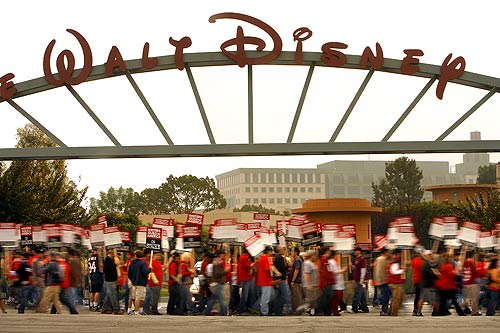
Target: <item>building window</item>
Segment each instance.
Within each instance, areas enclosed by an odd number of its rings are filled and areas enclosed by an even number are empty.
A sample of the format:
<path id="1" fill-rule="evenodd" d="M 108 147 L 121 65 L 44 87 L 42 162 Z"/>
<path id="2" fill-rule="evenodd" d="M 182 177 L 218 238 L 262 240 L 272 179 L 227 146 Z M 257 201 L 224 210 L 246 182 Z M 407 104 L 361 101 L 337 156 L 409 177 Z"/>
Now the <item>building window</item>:
<path id="1" fill-rule="evenodd" d="M 274 173 L 269 174 L 270 177 L 269 182 L 272 183 L 276 183 L 276 174 Z"/>
<path id="2" fill-rule="evenodd" d="M 267 204 L 267 199 L 266 198 L 262 198 L 261 201 L 262 204 Z"/>
<path id="3" fill-rule="evenodd" d="M 258 193 L 259 192 L 259 188 L 257 187 L 253 187 L 253 191 L 254 193 Z"/>
<path id="4" fill-rule="evenodd" d="M 269 190 L 270 193 L 274 193 L 274 187 L 270 187 Z"/>
<path id="5" fill-rule="evenodd" d="M 316 187 L 316 193 L 321 193 L 321 187 Z"/>
<path id="6" fill-rule="evenodd" d="M 293 193 L 297 193 L 298 192 L 298 188 L 297 187 L 293 187 L 292 190 Z"/>
<path id="7" fill-rule="evenodd" d="M 280 193 L 282 192 L 282 188 L 281 187 L 277 187 L 277 192 Z"/>
<path id="8" fill-rule="evenodd" d="M 253 201 L 254 204 L 258 204 L 258 199 L 256 198 L 254 198 Z"/>
<path id="9" fill-rule="evenodd" d="M 302 173 L 300 175 L 300 183 L 304 183 L 306 182 L 305 175 L 306 174 Z"/>
<path id="10" fill-rule="evenodd" d="M 439 194 L 435 194 L 434 199 L 435 201 L 439 201 Z"/>
<path id="11" fill-rule="evenodd" d="M 293 198 L 293 204 L 298 204 L 298 199 L 297 198 Z"/>
<path id="12" fill-rule="evenodd" d="M 278 204 L 282 204 L 282 198 L 278 198 L 277 201 Z"/>
<path id="13" fill-rule="evenodd" d="M 251 190 L 250 187 L 245 187 L 245 191 L 246 193 L 250 193 Z"/>
<path id="14" fill-rule="evenodd" d="M 270 204 L 274 204 L 275 203 L 275 199 L 274 198 L 270 198 L 269 201 Z"/>
<path id="15" fill-rule="evenodd" d="M 306 190 L 305 187 L 301 187 L 300 190 L 301 193 L 305 193 Z"/>
<path id="16" fill-rule="evenodd" d="M 285 187 L 285 193 L 289 193 L 290 192 L 290 188 L 289 187 Z"/>
<path id="17" fill-rule="evenodd" d="M 308 193 L 313 193 L 313 188 L 312 187 L 308 187 Z"/>
<path id="18" fill-rule="evenodd" d="M 285 204 L 290 204 L 290 199 L 288 198 L 285 199 Z"/>
<path id="19" fill-rule="evenodd" d="M 261 191 L 262 193 L 266 193 L 267 192 L 267 188 L 263 187 L 262 186 Z"/>

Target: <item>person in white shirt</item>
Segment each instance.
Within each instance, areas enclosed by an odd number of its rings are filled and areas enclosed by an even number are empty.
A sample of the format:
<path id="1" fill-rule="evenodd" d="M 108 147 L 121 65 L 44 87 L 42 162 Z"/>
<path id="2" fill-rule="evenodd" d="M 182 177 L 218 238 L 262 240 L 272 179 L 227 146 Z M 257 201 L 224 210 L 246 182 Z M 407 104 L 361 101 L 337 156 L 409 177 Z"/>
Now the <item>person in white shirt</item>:
<path id="1" fill-rule="evenodd" d="M 331 270 L 335 277 L 335 283 L 333 286 L 332 309 L 332 316 L 340 316 L 339 308 L 340 302 L 343 296 L 343 291 L 345 288 L 344 279 L 343 275 L 347 268 L 341 268 L 339 264 L 335 258 L 335 251 L 331 251 L 331 256 L 328 262 L 331 268 Z"/>

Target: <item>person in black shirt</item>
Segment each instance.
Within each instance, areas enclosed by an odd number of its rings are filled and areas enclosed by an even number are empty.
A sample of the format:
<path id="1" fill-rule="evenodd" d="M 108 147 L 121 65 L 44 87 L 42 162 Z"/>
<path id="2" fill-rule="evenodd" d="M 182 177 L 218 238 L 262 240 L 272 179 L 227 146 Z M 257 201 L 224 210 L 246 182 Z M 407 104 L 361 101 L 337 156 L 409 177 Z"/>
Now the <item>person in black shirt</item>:
<path id="1" fill-rule="evenodd" d="M 27 302 L 30 289 L 30 281 L 29 281 L 31 273 L 31 269 L 27 262 L 27 258 L 28 254 L 26 253 L 21 253 L 21 259 L 22 261 L 16 272 L 18 277 L 18 280 L 16 284 L 16 289 L 15 287 L 17 297 L 19 302 L 18 311 L 19 315 L 24 313 Z"/>
<path id="2" fill-rule="evenodd" d="M 276 283 L 277 291 L 274 302 L 274 306 L 273 306 L 275 314 L 278 315 L 289 314 L 291 310 L 291 294 L 289 286 L 287 280 L 287 269 L 288 265 L 286 261 L 285 254 L 285 248 L 281 246 L 277 246 L 275 249 L 276 254 L 275 254 L 273 263 L 275 267 L 282 275 L 274 278 Z"/>
<path id="3" fill-rule="evenodd" d="M 125 312 L 120 311 L 120 307 L 118 302 L 117 287 L 118 274 L 117 267 L 117 261 L 119 265 L 119 259 L 115 257 L 114 250 L 107 250 L 107 255 L 104 259 L 103 264 L 103 270 L 106 290 L 106 294 L 103 305 L 102 312 L 104 314 L 122 314 Z"/>

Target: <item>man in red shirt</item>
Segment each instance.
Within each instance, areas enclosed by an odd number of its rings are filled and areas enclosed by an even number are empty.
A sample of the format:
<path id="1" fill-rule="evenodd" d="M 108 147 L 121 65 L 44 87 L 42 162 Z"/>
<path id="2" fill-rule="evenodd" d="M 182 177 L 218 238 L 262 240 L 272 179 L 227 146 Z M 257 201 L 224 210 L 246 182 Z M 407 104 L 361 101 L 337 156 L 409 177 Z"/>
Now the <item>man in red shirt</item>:
<path id="1" fill-rule="evenodd" d="M 421 309 L 419 306 L 419 302 L 422 296 L 421 287 L 422 276 L 423 260 L 421 254 L 417 253 L 412 260 L 411 264 L 412 270 L 412 280 L 414 285 L 415 291 L 414 305 L 413 312 L 413 316 L 422 316 Z"/>
<path id="2" fill-rule="evenodd" d="M 237 272 L 238 283 L 239 283 L 242 289 L 241 292 L 241 296 L 238 310 L 238 314 L 242 314 L 246 312 L 249 307 L 248 305 L 250 297 L 254 292 L 253 283 L 252 268 L 253 262 L 249 254 L 245 248 L 238 261 Z"/>
<path id="3" fill-rule="evenodd" d="M 355 282 L 355 289 L 352 301 L 352 313 L 369 312 L 366 299 L 366 292 L 364 283 L 366 279 L 367 269 L 367 265 L 365 260 L 362 254 L 362 250 L 359 246 L 354 249 L 355 261 L 353 269 L 353 278 Z"/>
<path id="4" fill-rule="evenodd" d="M 256 264 L 257 268 L 256 283 L 257 287 L 259 287 L 261 292 L 260 309 L 262 316 L 269 316 L 269 304 L 273 297 L 274 288 L 273 279 L 273 269 L 272 260 L 271 256 L 273 252 L 273 248 L 270 246 L 266 246 L 263 254 L 258 259 Z"/>
<path id="5" fill-rule="evenodd" d="M 174 315 L 178 314 L 180 303 L 180 289 L 179 285 L 178 276 L 180 272 L 180 253 L 175 251 L 171 251 L 172 259 L 168 267 L 169 275 L 168 283 L 169 289 L 169 298 L 167 308 L 167 314 Z"/>
<path id="6" fill-rule="evenodd" d="M 162 283 L 163 273 L 163 269 L 161 261 L 161 254 L 156 252 L 153 256 L 151 270 L 152 268 L 151 274 L 148 280 L 148 285 L 150 289 L 151 299 L 148 310 L 145 307 L 144 311 L 148 314 L 153 315 L 161 315 L 158 310 L 158 304 L 160 297 L 160 292 Z"/>

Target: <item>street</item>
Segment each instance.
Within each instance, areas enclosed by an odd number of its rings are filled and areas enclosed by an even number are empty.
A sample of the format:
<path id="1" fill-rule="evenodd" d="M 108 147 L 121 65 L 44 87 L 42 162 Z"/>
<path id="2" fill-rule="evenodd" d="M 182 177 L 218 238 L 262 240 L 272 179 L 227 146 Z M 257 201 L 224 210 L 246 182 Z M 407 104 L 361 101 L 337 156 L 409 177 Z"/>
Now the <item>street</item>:
<path id="1" fill-rule="evenodd" d="M 72 316 L 66 313 L 59 315 L 38 314 L 30 312 L 23 315 L 16 314 L 14 309 L 9 309 L 9 314 L 0 314 L 0 332 L 120 332 L 151 332 L 155 331 L 184 332 L 291 332 L 330 332 L 334 331 L 345 332 L 438 332 L 497 332 L 500 327 L 500 316 L 490 317 L 459 317 L 454 314 L 447 317 L 432 317 L 425 312 L 423 317 L 412 317 L 410 313 L 404 312 L 398 317 L 380 317 L 376 311 L 364 314 L 344 314 L 340 317 L 311 317 L 306 315 L 281 317 L 237 316 L 220 317 L 216 316 L 207 317 L 203 316 L 147 316 L 107 315 L 91 312 L 82 307 L 79 315 Z"/>

